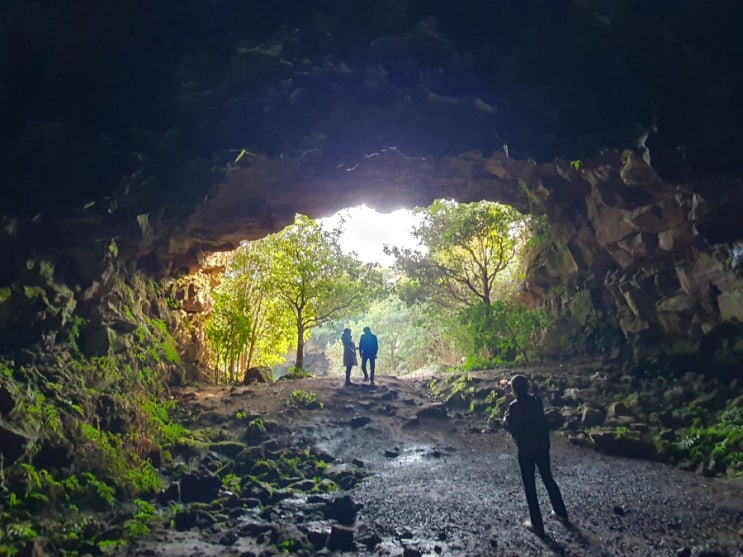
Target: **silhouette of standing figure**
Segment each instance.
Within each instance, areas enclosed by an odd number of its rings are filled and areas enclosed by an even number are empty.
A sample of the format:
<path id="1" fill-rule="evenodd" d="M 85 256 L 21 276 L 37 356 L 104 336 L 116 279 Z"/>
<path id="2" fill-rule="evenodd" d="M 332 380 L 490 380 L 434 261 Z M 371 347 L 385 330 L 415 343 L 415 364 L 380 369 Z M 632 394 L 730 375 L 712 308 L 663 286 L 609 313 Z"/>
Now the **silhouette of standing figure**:
<path id="1" fill-rule="evenodd" d="M 568 516 L 560 490 L 552 475 L 550 464 L 550 449 L 549 430 L 541 401 L 537 396 L 528 394 L 528 379 L 522 375 L 515 375 L 510 382 L 511 388 L 516 398 L 509 406 L 504 417 L 504 428 L 511 433 L 518 447 L 518 460 L 530 516 L 530 520 L 524 523 L 525 527 L 540 535 L 544 535 L 544 526 L 536 491 L 535 466 L 538 470 L 545 486 L 553 509 L 553 517 L 568 523 Z"/>
<path id="2" fill-rule="evenodd" d="M 356 357 L 356 347 L 351 336 L 351 328 L 345 328 L 341 336 L 344 350 L 343 355 L 343 363 L 346 369 L 346 375 L 345 384 L 347 385 L 352 384 L 350 377 L 352 367 L 359 364 Z"/>
<path id="3" fill-rule="evenodd" d="M 369 380 L 369 374 L 367 374 L 367 362 L 369 363 L 370 375 L 370 380 L 371 384 L 374 384 L 375 374 L 375 362 L 378 350 L 378 339 L 371 331 L 369 327 L 364 327 L 364 332 L 361 336 L 359 342 L 359 352 L 361 356 L 361 368 L 364 374 L 364 381 Z"/>

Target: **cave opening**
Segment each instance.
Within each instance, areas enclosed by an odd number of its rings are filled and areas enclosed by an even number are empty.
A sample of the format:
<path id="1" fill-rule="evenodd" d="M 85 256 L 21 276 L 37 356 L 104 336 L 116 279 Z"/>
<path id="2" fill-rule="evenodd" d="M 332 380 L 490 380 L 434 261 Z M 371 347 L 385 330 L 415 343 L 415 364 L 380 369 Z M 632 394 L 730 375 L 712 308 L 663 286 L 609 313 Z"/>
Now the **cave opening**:
<path id="1" fill-rule="evenodd" d="M 345 0 L 250 2 L 60 2 L 27 0 L 0 3 L 0 139 L 3 190 L 0 218 L 0 555 L 152 554 L 322 554 L 340 548 L 363 553 L 472 555 L 562 553 L 566 554 L 739 554 L 743 452 L 740 363 L 743 359 L 743 228 L 737 210 L 743 202 L 741 2 L 539 1 Z M 404 253 L 368 288 L 395 291 L 318 327 L 297 326 L 264 297 L 273 330 L 292 330 L 273 344 L 288 362 L 275 374 L 292 380 L 242 385 L 249 350 L 236 341 L 255 320 L 247 305 L 231 309 L 237 329 L 209 324 L 230 251 L 250 240 L 278 243 L 299 214 L 316 219 L 362 203 L 386 212 L 438 203 L 422 234 L 433 249 L 420 256 Z M 575 528 L 554 530 L 547 549 L 516 527 L 525 509 L 510 503 L 519 472 L 499 421 L 508 405 L 508 380 L 514 371 L 527 373 L 545 403 Z M 461 267 L 464 232 L 480 232 L 443 200 L 503 203 L 534 219 L 526 264 L 497 271 L 508 286 L 468 287 L 448 282 Z M 379 335 L 379 382 L 344 386 L 338 336 L 348 327 L 356 342 L 367 325 Z M 331 300 L 361 290 L 350 278 L 377 277 L 368 267 L 339 266 Z M 286 280 L 285 259 L 242 254 Z M 431 372 L 432 380 L 386 374 L 389 369 Z M 259 289 L 254 265 L 249 265 L 242 287 Z M 336 373 L 313 378 L 290 372 L 294 368 Z M 313 256 L 306 268 L 329 267 L 334 262 Z M 405 281 L 386 280 L 399 260 Z M 206 350 L 211 333 L 229 350 Z"/>
<path id="2" fill-rule="evenodd" d="M 547 228 L 544 219 L 522 214 L 508 206 L 492 202 L 459 203 L 453 200 L 436 200 L 429 206 L 380 213 L 365 206 L 351 207 L 316 221 L 299 214 L 292 225 L 258 240 L 242 242 L 236 250 L 222 254 L 223 271 L 214 273 L 204 293 L 203 332 L 202 360 L 210 370 L 202 370 L 201 377 L 217 382 L 240 382 L 252 368 L 270 368 L 275 379 L 300 372 L 324 376 L 340 373 L 342 358 L 341 334 L 343 330 L 360 331 L 370 328 L 379 334 L 379 367 L 391 376 L 418 375 L 465 365 L 468 370 L 507 361 L 543 359 L 542 348 L 555 317 L 543 304 L 525 303 L 521 294 L 530 262 L 535 260 Z"/>

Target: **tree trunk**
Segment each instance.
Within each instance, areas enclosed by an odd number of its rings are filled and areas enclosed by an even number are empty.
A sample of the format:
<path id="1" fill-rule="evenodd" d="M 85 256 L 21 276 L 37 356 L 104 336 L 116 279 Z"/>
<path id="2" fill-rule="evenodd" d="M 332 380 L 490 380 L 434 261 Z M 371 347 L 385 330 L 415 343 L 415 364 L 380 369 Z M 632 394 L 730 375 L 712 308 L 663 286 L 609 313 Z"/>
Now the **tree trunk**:
<path id="1" fill-rule="evenodd" d="M 304 330 L 305 330 L 300 313 L 297 319 L 297 345 L 296 354 L 295 369 L 299 370 L 303 369 L 304 336 Z"/>

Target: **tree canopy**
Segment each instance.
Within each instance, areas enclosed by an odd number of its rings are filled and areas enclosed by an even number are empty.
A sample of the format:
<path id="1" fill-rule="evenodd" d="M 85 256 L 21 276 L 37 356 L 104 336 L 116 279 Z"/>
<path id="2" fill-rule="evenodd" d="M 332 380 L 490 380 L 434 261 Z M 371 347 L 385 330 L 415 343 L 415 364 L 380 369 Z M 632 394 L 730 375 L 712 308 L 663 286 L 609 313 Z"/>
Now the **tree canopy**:
<path id="1" fill-rule="evenodd" d="M 427 300 L 446 307 L 465 308 L 477 303 L 489 305 L 494 301 L 496 278 L 516 260 L 522 236 L 526 226 L 526 217 L 511 207 L 491 202 L 463 204 L 445 200 L 437 200 L 428 208 L 416 209 L 424 215 L 421 224 L 413 229 L 413 234 L 428 251 L 393 248 L 387 250 L 396 257 L 395 268 L 407 278 L 403 283 L 403 292 L 408 301 Z"/>
<path id="2" fill-rule="evenodd" d="M 536 343 L 548 322 L 544 312 L 536 308 L 525 308 L 514 301 L 513 295 L 530 233 L 533 217 L 521 214 L 510 206 L 485 201 L 467 204 L 438 199 L 429 207 L 416 210 L 424 217 L 413 233 L 423 249 L 417 250 L 393 248 L 387 250 L 396 257 L 395 268 L 400 275 L 397 288 L 401 298 L 409 304 L 426 304 L 440 308 L 436 312 L 439 320 L 458 319 L 467 326 L 472 347 L 470 358 L 479 361 L 479 352 L 488 360 L 498 358 L 529 357 L 529 343 Z M 459 332 L 453 322 L 448 329 Z"/>
<path id="3" fill-rule="evenodd" d="M 245 370 L 255 366 L 271 366 L 283 360 L 292 338 L 290 334 L 292 325 L 291 316 L 273 293 L 271 284 L 272 254 L 259 242 L 245 242 L 236 250 L 221 283 L 212 292 L 214 303 L 212 315 L 206 326 L 206 333 L 213 349 L 216 368 L 227 370 L 230 380 L 236 380 L 237 370 Z"/>
<path id="4" fill-rule="evenodd" d="M 270 365 L 277 362 L 290 344 L 296 347 L 295 367 L 302 370 L 304 362 L 304 346 L 311 329 L 328 321 L 340 319 L 364 311 L 368 303 L 382 287 L 384 281 L 375 265 L 362 263 L 352 254 L 344 253 L 338 241 L 342 228 L 327 230 L 308 217 L 297 214 L 294 224 L 277 233 L 241 246 L 227 272 L 223 283 L 214 291 L 215 309 L 206 331 L 214 347 L 217 365 Z"/>

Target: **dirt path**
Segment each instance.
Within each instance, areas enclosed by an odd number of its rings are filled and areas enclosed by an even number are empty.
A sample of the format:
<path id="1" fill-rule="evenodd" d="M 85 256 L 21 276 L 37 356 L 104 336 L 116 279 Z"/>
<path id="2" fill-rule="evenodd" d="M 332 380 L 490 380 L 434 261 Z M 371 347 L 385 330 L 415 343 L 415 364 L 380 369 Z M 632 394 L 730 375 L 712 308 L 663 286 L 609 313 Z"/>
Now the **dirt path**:
<path id="1" fill-rule="evenodd" d="M 363 553 L 336 552 L 332 555 L 364 554 L 414 557 L 425 555 L 470 556 L 612 556 L 743 555 L 743 484 L 739 481 L 703 478 L 662 464 L 607 456 L 569 444 L 560 434 L 553 434 L 553 467 L 573 522 L 570 526 L 545 518 L 547 536 L 541 539 L 523 528 L 527 513 L 513 444 L 505 432 L 458 412 L 445 410 L 428 396 L 423 382 L 380 376 L 375 387 L 361 383 L 343 388 L 338 378 L 318 378 L 228 389 L 214 388 L 178 393 L 199 419 L 217 423 L 243 409 L 275 421 L 297 444 L 317 447 L 344 461 L 361 461 L 371 475 L 349 493 L 354 501 L 362 505 L 355 526 L 356 532 L 375 531 L 382 541 Z M 285 403 L 293 389 L 317 394 L 326 406 L 319 410 L 290 410 Z M 550 508 L 542 485 L 537 486 L 543 512 L 547 518 Z M 172 545 L 170 551 L 159 550 L 152 555 L 179 555 Z M 210 552 L 201 547 L 203 554 L 235 555 L 234 551 Z"/>

